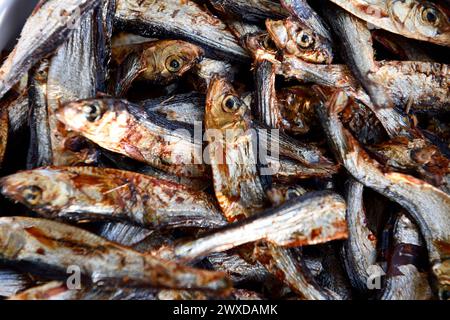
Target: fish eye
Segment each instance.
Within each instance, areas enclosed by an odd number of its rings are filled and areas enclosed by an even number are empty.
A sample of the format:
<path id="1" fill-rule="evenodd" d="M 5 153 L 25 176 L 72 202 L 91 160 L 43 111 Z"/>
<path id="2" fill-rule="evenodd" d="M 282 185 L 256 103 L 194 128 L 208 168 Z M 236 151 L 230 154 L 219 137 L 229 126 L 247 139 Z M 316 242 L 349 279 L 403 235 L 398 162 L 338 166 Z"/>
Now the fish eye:
<path id="1" fill-rule="evenodd" d="M 89 122 L 93 122 L 99 119 L 101 115 L 101 111 L 99 106 L 95 104 L 90 104 L 83 107 L 83 111 L 86 118 Z"/>
<path id="2" fill-rule="evenodd" d="M 183 65 L 183 61 L 180 57 L 176 55 L 172 55 L 167 58 L 166 61 L 165 65 L 168 70 L 173 73 L 178 72 L 181 68 Z"/>
<path id="3" fill-rule="evenodd" d="M 299 46 L 305 49 L 310 47 L 314 44 L 314 40 L 312 34 L 307 31 L 303 30 L 302 30 L 297 37 L 296 41 Z"/>
<path id="4" fill-rule="evenodd" d="M 298 191 L 299 190 L 297 190 L 293 188 L 289 188 L 286 193 L 286 199 L 290 200 L 291 199 L 298 197 L 301 195 Z"/>
<path id="5" fill-rule="evenodd" d="M 422 11 L 422 19 L 424 22 L 433 26 L 437 26 L 438 25 L 440 21 L 439 17 L 439 13 L 435 8 L 431 7 L 424 7 Z"/>
<path id="6" fill-rule="evenodd" d="M 30 186 L 23 189 L 23 197 L 26 202 L 31 205 L 37 205 L 42 198 L 42 194 L 43 192 L 41 188 L 36 186 Z"/>
<path id="7" fill-rule="evenodd" d="M 238 110 L 241 106 L 241 102 L 239 98 L 234 95 L 230 95 L 226 97 L 225 98 L 222 103 L 222 107 L 225 112 L 234 112 Z"/>

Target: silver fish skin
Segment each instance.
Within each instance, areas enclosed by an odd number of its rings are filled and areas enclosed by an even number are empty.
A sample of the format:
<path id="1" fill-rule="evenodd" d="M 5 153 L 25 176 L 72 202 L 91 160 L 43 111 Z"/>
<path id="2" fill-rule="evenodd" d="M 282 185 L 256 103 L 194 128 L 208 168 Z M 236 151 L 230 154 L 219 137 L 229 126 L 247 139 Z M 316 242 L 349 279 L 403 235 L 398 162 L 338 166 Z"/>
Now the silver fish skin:
<path id="1" fill-rule="evenodd" d="M 163 115 L 168 120 L 182 122 L 191 125 L 195 125 L 195 122 L 202 122 L 204 118 L 205 95 L 194 92 L 191 93 L 168 96 L 143 101 L 139 104 L 148 112 L 154 112 Z"/>
<path id="2" fill-rule="evenodd" d="M 0 267 L 0 297 L 9 297 L 14 295 L 21 291 L 26 289 L 33 285 L 33 281 L 31 277 L 25 273 L 21 272 L 9 267 Z"/>
<path id="3" fill-rule="evenodd" d="M 444 108 L 449 102 L 447 84 L 450 74 L 448 70 L 448 65 L 435 63 L 386 61 L 381 61 L 379 65 L 379 69 L 374 77 L 383 79 L 384 86 L 393 100 L 395 105 L 402 107 L 410 102 L 412 107 L 433 103 L 436 108 Z M 277 73 L 289 78 L 296 78 L 301 81 L 310 82 L 325 86 L 344 89 L 349 96 L 369 107 L 375 114 L 391 137 L 407 134 L 411 127 L 408 119 L 392 108 L 376 108 L 368 95 L 362 88 L 351 74 L 347 66 L 339 65 L 318 65 L 307 63 L 293 57 L 287 56 L 279 66 Z"/>
<path id="4" fill-rule="evenodd" d="M 11 101 L 6 102 L 2 101 L 1 107 L 7 110 L 8 114 L 9 126 L 9 130 L 12 135 L 19 132 L 26 128 L 28 122 L 29 108 L 29 104 L 28 95 L 27 91 L 21 93 Z M 5 103 L 5 105 L 2 104 Z"/>
<path id="5" fill-rule="evenodd" d="M 367 220 L 363 200 L 363 193 L 364 185 L 351 178 L 347 183 L 347 209 L 346 218 L 349 230 L 349 236 L 344 245 L 342 251 L 344 255 L 344 262 L 348 275 L 353 287 L 362 292 L 367 292 L 367 281 L 370 276 L 368 272 L 369 267 L 376 264 L 377 254 L 377 245 L 376 238 L 367 225 Z"/>
<path id="6" fill-rule="evenodd" d="M 382 300 L 429 300 L 433 298 L 433 293 L 428 280 L 428 275 L 426 271 L 426 251 L 419 231 L 416 225 L 411 221 L 407 215 L 403 213 L 398 216 L 394 225 L 393 242 L 393 252 L 387 274 L 386 283 L 380 298 Z"/>
<path id="7" fill-rule="evenodd" d="M 134 225 L 117 222 L 107 222 L 102 225 L 98 233 L 102 237 L 110 241 L 118 243 L 122 245 L 131 247 L 139 243 L 152 234 L 152 230 L 147 229 Z"/>
<path id="8" fill-rule="evenodd" d="M 139 253 L 105 240 L 93 234 L 78 228 L 52 221 L 37 218 L 15 217 L 1 217 L 0 222 L 0 256 L 6 260 L 16 262 L 26 262 L 34 264 L 51 266 L 65 271 L 69 266 L 77 265 L 85 276 L 89 277 L 94 284 L 101 281 L 120 284 L 127 286 L 143 286 L 184 289 L 183 288 L 217 291 L 228 291 L 229 283 L 224 274 L 185 267 L 172 262 L 161 260 L 152 256 Z"/>
<path id="9" fill-rule="evenodd" d="M 314 244 L 335 239 L 347 238 L 347 228 L 345 222 L 345 201 L 335 193 L 324 191 L 322 192 L 313 192 L 289 201 L 280 207 L 268 210 L 244 220 L 225 227 L 214 232 L 209 235 L 187 243 L 178 245 L 174 249 L 174 253 L 177 258 L 184 260 L 192 260 L 213 252 L 225 251 L 243 244 L 260 240 L 264 240 L 279 246 L 297 246 L 303 244 Z M 321 234 L 314 233 L 315 228 L 321 228 Z"/>
<path id="10" fill-rule="evenodd" d="M 256 99 L 257 101 L 254 113 L 256 113 L 256 119 L 271 128 L 280 128 L 282 119 L 280 110 L 277 104 L 277 98 L 275 88 L 275 66 L 270 60 L 263 60 L 261 61 L 256 61 L 256 63 L 254 75 L 256 87 Z"/>
<path id="11" fill-rule="evenodd" d="M 70 0 L 66 1 L 50 0 L 40 2 L 23 27 L 19 40 L 15 48 L 4 63 L 0 69 L 0 98 L 16 84 L 28 71 L 37 62 L 53 51 L 67 39 L 72 32 L 71 28 L 95 7 L 100 3 L 100 0 Z"/>
<path id="12" fill-rule="evenodd" d="M 367 23 L 331 3 L 329 6 L 325 6 L 324 11 L 329 21 L 341 41 L 345 52 L 346 61 L 353 73 L 360 82 L 369 95 L 375 106 L 379 108 L 387 108 L 392 107 L 392 102 L 382 85 L 376 82 L 373 75 L 377 71 L 378 67 L 375 61 L 375 53 L 373 49 L 372 37 L 367 25 Z"/>
<path id="13" fill-rule="evenodd" d="M 448 16 L 449 4 L 443 1 L 391 0 L 381 1 L 355 0 L 331 0 L 331 1 L 354 15 L 376 27 L 410 38 L 430 42 L 444 46 L 450 46 L 450 24 Z"/>
<path id="14" fill-rule="evenodd" d="M 230 15 L 248 22 L 258 23 L 263 22 L 268 18 L 277 18 L 281 19 L 286 17 L 288 13 L 280 4 L 275 1 L 267 0 L 209 0 L 212 6 L 218 11 L 228 16 Z"/>
<path id="15" fill-rule="evenodd" d="M 33 287 L 8 298 L 8 300 L 54 300 L 58 301 L 63 300 L 156 300 L 157 289 L 141 288 L 121 288 L 113 287 L 91 286 L 86 286 L 80 289 L 69 289 L 65 283 L 61 281 L 52 281 L 47 283 Z"/>
<path id="16" fill-rule="evenodd" d="M 204 89 L 202 91 L 206 92 L 207 88 L 212 80 L 214 76 L 220 76 L 225 78 L 232 82 L 234 81 L 239 70 L 237 66 L 226 61 L 221 60 L 217 60 L 205 58 L 194 66 L 194 72 L 196 76 L 200 78 L 203 83 L 201 84 L 200 89 Z"/>
<path id="17" fill-rule="evenodd" d="M 433 271 L 439 283 L 442 294 L 448 284 L 449 268 L 448 253 L 446 249 L 450 240 L 450 196 L 438 189 L 426 183 L 411 176 L 395 172 L 383 172 L 379 163 L 370 158 L 355 139 L 342 125 L 338 117 L 338 111 L 345 107 L 348 101 L 346 94 L 342 91 L 336 91 L 323 108 L 318 108 L 317 111 L 320 117 L 330 145 L 339 160 L 353 177 L 367 187 L 371 188 L 405 208 L 414 219 L 425 239 L 429 255 L 429 261 L 433 267 Z"/>
<path id="18" fill-rule="evenodd" d="M 222 226 L 226 223 L 221 214 L 210 197 L 205 193 L 188 188 L 166 180 L 158 179 L 148 176 L 126 171 L 88 167 L 46 167 L 17 173 L 1 179 L 1 192 L 11 198 L 22 203 L 43 215 L 51 217 L 77 221 L 82 220 L 115 220 L 131 222 L 143 226 L 159 228 L 194 227 L 201 227 L 212 228 Z"/>
<path id="19" fill-rule="evenodd" d="M 103 55 L 106 45 L 106 38 L 105 31 L 97 27 L 102 16 L 100 11 L 96 10 L 84 16 L 78 27 L 71 35 L 67 42 L 60 47 L 50 61 L 47 84 L 47 103 L 52 151 L 52 165 L 71 165 L 96 162 L 98 153 L 93 146 L 83 142 L 85 139 L 76 134 L 70 132 L 56 119 L 56 113 L 60 106 L 70 101 L 95 97 L 98 91 L 105 89 L 104 83 L 107 78 L 106 74 L 100 74 L 100 70 L 107 71 L 107 66 L 100 66 L 109 61 Z M 97 40 L 103 40 L 103 43 Z"/>
<path id="20" fill-rule="evenodd" d="M 47 84 L 49 61 L 47 60 L 42 60 L 40 64 L 30 72 L 29 79 L 29 102 L 30 114 L 29 118 L 30 134 L 30 145 L 27 160 L 27 169 L 31 169 L 43 166 L 51 165 L 53 158 L 50 137 L 51 136 L 49 124 L 47 105 Z"/>
<path id="21" fill-rule="evenodd" d="M 310 6 L 306 0 L 281 0 L 280 2 L 283 7 L 293 16 L 299 21 L 307 26 L 319 34 L 330 42 L 332 41 L 332 37 L 329 28 L 324 21 Z"/>
<path id="22" fill-rule="evenodd" d="M 117 8 L 115 14 L 115 25 L 120 29 L 128 30 L 146 37 L 157 36 L 172 37 L 182 39 L 197 44 L 205 49 L 206 53 L 210 53 L 212 57 L 216 57 L 228 59 L 236 61 L 244 61 L 248 60 L 248 55 L 229 31 L 224 23 L 202 7 L 191 0 L 181 3 L 177 0 L 117 0 Z"/>

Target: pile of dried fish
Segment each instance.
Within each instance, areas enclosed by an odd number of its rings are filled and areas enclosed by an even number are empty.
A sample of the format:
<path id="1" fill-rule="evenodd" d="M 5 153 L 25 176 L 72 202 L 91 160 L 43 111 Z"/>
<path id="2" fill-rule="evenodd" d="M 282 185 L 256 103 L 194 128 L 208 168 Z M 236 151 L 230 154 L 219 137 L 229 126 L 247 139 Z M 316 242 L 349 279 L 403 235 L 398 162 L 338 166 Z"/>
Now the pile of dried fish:
<path id="1" fill-rule="evenodd" d="M 27 21 L 13 51 L 1 53 L 0 84 L 0 298 L 17 299 L 450 299 L 450 100 L 450 5 L 447 1 L 389 0 L 278 0 L 41 0 Z"/>

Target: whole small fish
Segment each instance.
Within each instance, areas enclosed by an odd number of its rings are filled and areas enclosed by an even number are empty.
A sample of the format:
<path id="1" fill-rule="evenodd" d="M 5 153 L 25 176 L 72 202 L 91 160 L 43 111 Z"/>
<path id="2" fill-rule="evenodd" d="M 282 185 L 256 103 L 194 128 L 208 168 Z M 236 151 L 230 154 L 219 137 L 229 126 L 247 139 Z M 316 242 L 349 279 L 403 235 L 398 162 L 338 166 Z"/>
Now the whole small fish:
<path id="1" fill-rule="evenodd" d="M 405 0 L 387 0 L 383 1 L 379 0 L 374 1 L 362 0 L 330 0 L 344 9 L 363 20 L 377 27 L 409 38 L 426 41 L 445 46 L 450 46 L 450 25 L 448 13 L 449 9 L 448 5 L 443 1 L 429 0 L 431 1 Z"/>
<path id="2" fill-rule="evenodd" d="M 347 195 L 347 212 L 346 216 L 349 232 L 349 236 L 344 245 L 342 250 L 345 257 L 344 261 L 346 269 L 353 287 L 357 288 L 361 292 L 366 292 L 368 280 L 370 276 L 369 271 L 369 267 L 376 264 L 377 254 L 377 238 L 371 231 L 368 226 L 366 214 L 363 199 L 363 193 L 364 185 L 352 179 L 348 180 Z"/>
<path id="3" fill-rule="evenodd" d="M 224 78 L 215 77 L 210 84 L 206 100 L 205 115 L 205 128 L 209 144 L 207 148 L 212 169 L 215 193 L 220 206 L 226 218 L 231 222 L 249 215 L 264 208 L 266 204 L 265 195 L 266 182 L 260 176 L 259 167 L 260 161 L 256 152 L 258 147 L 257 137 L 251 131 L 251 124 L 248 119 L 250 110 L 241 100 L 231 85 Z"/>
<path id="4" fill-rule="evenodd" d="M 143 49 L 131 53 L 127 56 L 119 67 L 116 85 L 116 96 L 123 96 L 131 86 L 134 81 L 140 80 L 144 80 L 164 85 L 169 83 L 179 78 L 196 64 L 201 58 L 203 54 L 203 50 L 199 47 L 188 42 L 177 40 L 159 40 L 144 44 L 139 46 Z"/>
<path id="5" fill-rule="evenodd" d="M 433 294 L 428 280 L 426 254 L 426 250 L 419 231 L 416 225 L 403 213 L 398 216 L 394 225 L 393 240 L 393 248 L 390 259 L 386 277 L 386 284 L 379 299 L 384 300 L 429 300 L 433 298 Z"/>
<path id="6" fill-rule="evenodd" d="M 375 190 L 405 208 L 418 225 L 425 239 L 433 272 L 437 279 L 441 296 L 447 290 L 449 274 L 450 273 L 447 248 L 450 241 L 450 196 L 429 184 L 411 176 L 395 172 L 383 171 L 379 163 L 369 157 L 356 140 L 342 125 L 338 117 L 338 112 L 347 106 L 348 98 L 344 92 L 336 91 L 327 102 L 325 107 L 317 109 L 330 145 L 340 161 L 351 175 L 366 186 Z"/>
<path id="7" fill-rule="evenodd" d="M 228 291 L 230 284 L 224 274 L 185 267 L 170 261 L 165 261 L 149 255 L 143 254 L 105 240 L 91 233 L 78 228 L 56 222 L 43 219 L 22 217 L 1 217 L 0 222 L 0 257 L 5 260 L 18 263 L 23 262 L 39 266 L 44 265 L 58 269 L 64 273 L 68 267 L 75 265 L 79 267 L 83 275 L 87 276 L 93 283 L 104 282 L 128 287 L 139 286 L 186 289 L 195 289 L 215 291 Z"/>
<path id="8" fill-rule="evenodd" d="M 175 227 L 218 227 L 225 223 L 220 213 L 206 193 L 194 191 L 175 183 L 131 172 L 117 170 L 88 167 L 50 167 L 17 173 L 1 179 L 2 193 L 8 197 L 23 204 L 45 216 L 73 220 L 123 220 L 154 228 Z"/>
<path id="9" fill-rule="evenodd" d="M 208 176 L 208 168 L 202 162 L 202 141 L 194 138 L 194 128 L 178 122 L 170 122 L 163 117 L 155 113 L 148 114 L 138 106 L 124 100 L 114 99 L 94 99 L 71 102 L 58 111 L 58 119 L 64 123 L 69 129 L 81 134 L 105 149 L 122 154 L 153 166 L 164 171 L 185 177 L 198 178 Z"/>
<path id="10" fill-rule="evenodd" d="M 221 20 L 212 15 L 208 10 L 191 0 L 181 2 L 177 0 L 118 0 L 115 15 L 115 23 L 118 28 L 133 32 L 148 37 L 155 36 L 160 36 L 176 38 L 188 41 L 196 44 L 204 48 L 208 56 L 217 57 L 240 61 L 244 61 L 248 59 L 247 54 Z"/>
<path id="11" fill-rule="evenodd" d="M 239 222 L 224 227 L 208 235 L 189 242 L 176 245 L 174 249 L 174 255 L 180 259 L 190 260 L 195 259 L 213 252 L 225 251 L 243 244 L 263 240 L 279 246 L 288 247 L 317 244 L 337 239 L 345 239 L 347 235 L 347 226 L 345 222 L 345 201 L 337 194 L 327 191 L 312 192 L 300 197 L 296 197 L 279 207 L 270 209 Z"/>
<path id="12" fill-rule="evenodd" d="M 283 20 L 266 20 L 266 26 L 270 36 L 279 50 L 286 54 L 293 55 L 308 62 L 315 63 L 323 63 L 330 64 L 333 59 L 333 54 L 330 42 L 312 29 L 305 25 L 291 18 L 287 18 Z"/>
<path id="13" fill-rule="evenodd" d="M 28 19 L 23 28 L 18 42 L 15 48 L 4 63 L 0 69 L 0 98 L 18 82 L 28 71 L 31 67 L 62 44 L 69 36 L 77 23 L 96 6 L 100 3 L 100 0 L 69 0 L 64 2 L 56 0 L 50 0 L 48 1 L 41 1 Z"/>
<path id="14" fill-rule="evenodd" d="M 227 16 L 232 16 L 250 22 L 258 23 L 261 22 L 268 18 L 282 18 L 287 16 L 288 14 L 280 4 L 274 1 L 268 0 L 211 0 L 209 1 L 216 10 Z"/>

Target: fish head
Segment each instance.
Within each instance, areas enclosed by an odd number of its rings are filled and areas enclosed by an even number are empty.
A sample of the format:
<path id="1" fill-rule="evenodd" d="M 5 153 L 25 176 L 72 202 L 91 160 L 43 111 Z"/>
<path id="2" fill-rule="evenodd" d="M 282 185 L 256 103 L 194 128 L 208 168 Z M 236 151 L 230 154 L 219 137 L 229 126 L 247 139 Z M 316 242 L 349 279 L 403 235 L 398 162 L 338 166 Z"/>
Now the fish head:
<path id="1" fill-rule="evenodd" d="M 227 130 L 228 129 L 245 129 L 245 125 L 244 116 L 248 113 L 248 108 L 236 92 L 230 83 L 224 78 L 215 76 L 210 83 L 207 94 L 205 113 L 205 124 L 207 129 Z"/>
<path id="2" fill-rule="evenodd" d="M 116 103 L 114 99 L 88 99 L 71 102 L 64 105 L 57 111 L 56 116 L 69 130 L 82 133 L 88 138 L 101 133 L 102 129 L 109 130 L 112 124 L 118 124 L 126 121 L 120 112 L 120 104 Z"/>
<path id="3" fill-rule="evenodd" d="M 243 37 L 243 42 L 245 47 L 252 55 L 255 60 L 259 60 L 264 59 L 271 61 L 275 61 L 276 59 L 275 57 L 278 49 L 268 32 L 261 32 L 254 34 L 248 34 Z"/>
<path id="4" fill-rule="evenodd" d="M 174 80 L 180 77 L 189 70 L 201 60 L 204 54 L 203 49 L 193 44 L 184 41 L 176 40 L 163 40 L 155 42 L 150 48 L 143 51 L 142 58 L 145 69 L 141 75 L 142 79 L 153 81 L 164 84 Z"/>
<path id="5" fill-rule="evenodd" d="M 39 169 L 19 172 L 0 179 L 0 183 L 1 193 L 5 196 L 30 208 L 39 212 L 42 210 L 47 211 L 59 211 L 70 203 L 70 195 L 71 193 L 69 188 L 70 182 L 68 175 L 63 173 L 58 170 L 51 170 L 43 168 Z"/>
<path id="6" fill-rule="evenodd" d="M 307 62 L 314 63 L 325 63 L 330 64 L 334 58 L 330 41 L 321 36 L 305 25 L 288 18 L 283 20 L 266 20 L 266 26 L 270 36 L 278 49 L 290 55 L 293 55 Z"/>
<path id="7" fill-rule="evenodd" d="M 428 38 L 439 38 L 441 42 L 449 44 L 450 42 L 450 21 L 449 19 L 450 9 L 443 1 L 428 1 L 406 0 L 390 0 L 388 6 L 389 13 L 393 22 L 399 30 L 405 29 L 412 33 L 418 32 L 422 36 Z"/>

